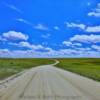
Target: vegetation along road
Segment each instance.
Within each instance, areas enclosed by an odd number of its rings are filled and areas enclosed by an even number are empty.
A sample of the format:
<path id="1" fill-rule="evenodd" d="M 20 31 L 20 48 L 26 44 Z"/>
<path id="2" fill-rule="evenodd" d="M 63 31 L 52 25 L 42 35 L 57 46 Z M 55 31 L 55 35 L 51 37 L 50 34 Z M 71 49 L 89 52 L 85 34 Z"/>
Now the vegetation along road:
<path id="1" fill-rule="evenodd" d="M 5 87 L 0 89 L 0 100 L 100 100 L 100 83 L 84 77 L 76 74 L 71 73 L 73 72 L 66 71 L 62 69 L 60 69 L 56 67 L 53 66 L 58 63 L 57 60 L 55 64 L 45 65 L 43 65 L 38 67 L 32 68 L 26 71 L 22 74 L 16 78 L 12 80 L 8 86 L 5 86 L 8 84 L 2 85 Z"/>

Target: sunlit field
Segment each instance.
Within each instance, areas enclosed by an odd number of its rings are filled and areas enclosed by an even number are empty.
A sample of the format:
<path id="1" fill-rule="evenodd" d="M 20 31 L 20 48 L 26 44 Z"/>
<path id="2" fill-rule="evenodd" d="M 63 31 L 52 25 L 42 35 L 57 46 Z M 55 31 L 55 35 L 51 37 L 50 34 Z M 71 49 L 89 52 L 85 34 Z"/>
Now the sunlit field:
<path id="1" fill-rule="evenodd" d="M 8 77 L 12 75 L 27 69 L 41 65 L 51 64 L 55 62 L 54 61 L 50 59 L 0 59 L 0 79 L 3 79 Z"/>
<path id="2" fill-rule="evenodd" d="M 76 59 L 57 59 L 61 62 L 57 65 L 57 67 L 62 68 L 69 71 L 74 72 L 81 75 L 88 77 L 95 80 L 100 81 L 100 59 L 98 58 L 92 58 L 94 59 L 90 58 L 84 58 L 78 59 L 74 58 Z"/>

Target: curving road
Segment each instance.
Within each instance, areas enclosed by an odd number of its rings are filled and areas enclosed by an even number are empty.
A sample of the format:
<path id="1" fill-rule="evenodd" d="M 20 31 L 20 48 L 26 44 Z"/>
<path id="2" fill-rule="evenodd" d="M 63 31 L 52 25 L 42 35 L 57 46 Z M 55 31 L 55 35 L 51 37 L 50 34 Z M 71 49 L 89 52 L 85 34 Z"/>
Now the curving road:
<path id="1" fill-rule="evenodd" d="M 67 71 L 62 70 L 57 68 L 52 65 L 46 65 L 44 66 L 40 66 L 32 69 L 24 73 L 20 76 L 13 80 L 11 84 L 6 87 L 2 89 L 1 88 L 0 95 L 0 100 L 100 100 L 100 83 L 83 77 L 72 73 Z"/>

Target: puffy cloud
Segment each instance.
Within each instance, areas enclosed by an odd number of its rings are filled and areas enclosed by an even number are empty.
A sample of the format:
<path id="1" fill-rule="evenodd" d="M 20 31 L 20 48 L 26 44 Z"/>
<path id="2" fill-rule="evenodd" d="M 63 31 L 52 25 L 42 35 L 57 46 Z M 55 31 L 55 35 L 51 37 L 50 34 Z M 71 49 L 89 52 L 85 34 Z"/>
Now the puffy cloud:
<path id="1" fill-rule="evenodd" d="M 10 54 L 10 51 L 7 49 L 0 49 L 0 57 L 10 57 L 12 56 L 8 54 Z"/>
<path id="2" fill-rule="evenodd" d="M 100 57 L 100 52 L 98 51 L 89 50 L 88 48 L 81 48 L 79 49 L 65 49 L 55 50 L 51 49 L 53 50 L 49 50 L 46 52 L 37 51 L 31 50 L 14 50 L 0 49 L 0 57 L 10 57 L 19 58 L 23 57 L 21 58 L 25 57 L 29 58 L 27 57 L 33 57 L 31 58 L 36 57 L 40 57 L 38 58 L 43 57 L 45 58 L 46 56 L 47 58 L 52 57 L 50 58 L 55 57 L 71 57 L 69 58 L 74 57 Z"/>
<path id="3" fill-rule="evenodd" d="M 92 9 L 94 10 L 88 13 L 88 16 L 100 17 L 100 3 L 98 3 L 96 8 L 94 9 Z"/>
<path id="4" fill-rule="evenodd" d="M 89 11 L 88 16 L 91 16 L 100 17 L 100 12 L 90 12 Z"/>
<path id="5" fill-rule="evenodd" d="M 100 53 L 92 50 L 89 48 L 80 48 L 78 49 L 61 49 L 59 52 L 58 50 L 58 54 L 62 55 L 62 57 L 100 57 Z"/>
<path id="6" fill-rule="evenodd" d="M 28 35 L 26 35 L 20 32 L 12 31 L 8 31 L 10 32 L 3 33 L 3 35 L 2 36 L 7 39 L 10 40 L 28 40 L 29 36 L 28 38 Z"/>
<path id="7" fill-rule="evenodd" d="M 100 32 L 100 25 L 98 26 L 90 26 L 83 24 L 71 23 L 66 23 L 67 27 L 73 28 L 77 28 L 82 30 L 86 32 Z"/>
<path id="8" fill-rule="evenodd" d="M 62 49 L 58 51 L 60 54 L 67 55 L 72 55 L 78 53 L 75 49 Z"/>
<path id="9" fill-rule="evenodd" d="M 8 41 L 6 39 L 1 36 L 0 37 L 0 41 Z"/>
<path id="10" fill-rule="evenodd" d="M 92 48 L 97 50 L 100 51 L 100 46 L 96 45 L 92 45 Z"/>
<path id="11" fill-rule="evenodd" d="M 82 48 L 75 48 L 76 50 L 83 51 L 90 51 L 92 49 L 88 47 L 89 48 L 85 48 L 81 47 Z"/>
<path id="12" fill-rule="evenodd" d="M 86 25 L 82 24 L 70 23 L 66 23 L 67 27 L 76 28 L 78 28 L 84 30 L 86 27 Z"/>
<path id="13" fill-rule="evenodd" d="M 40 57 L 38 58 L 43 57 L 45 57 L 43 58 L 48 57 L 48 58 L 54 56 L 53 50 L 49 49 L 51 48 L 46 48 L 49 50 L 46 52 L 37 51 L 31 50 L 12 50 L 4 49 L 0 49 L 0 57 L 5 57 L 18 58 L 34 58 L 37 57 L 35 58 Z"/>
<path id="14" fill-rule="evenodd" d="M 96 43 L 100 42 L 100 35 L 96 35 L 90 34 L 92 35 L 76 35 L 69 39 L 72 41 L 76 41 L 86 43 Z"/>
<path id="15" fill-rule="evenodd" d="M 72 45 L 78 46 L 82 46 L 82 44 L 80 43 L 75 43 Z"/>
<path id="16" fill-rule="evenodd" d="M 85 31 L 88 32 L 100 32 L 100 26 L 91 26 L 87 27 Z"/>
<path id="17" fill-rule="evenodd" d="M 35 50 L 39 49 L 43 49 L 44 47 L 41 45 L 35 45 L 31 44 L 28 42 L 22 41 L 24 42 L 14 43 L 10 43 L 10 45 L 14 45 L 20 47 L 25 47 L 26 48 Z"/>
<path id="18" fill-rule="evenodd" d="M 20 42 L 18 45 L 21 47 L 25 47 L 35 50 L 39 49 L 43 49 L 43 46 L 39 45 L 35 45 L 31 44 L 28 42 Z"/>
<path id="19" fill-rule="evenodd" d="M 10 51 L 7 49 L 0 49 L 0 54 L 4 53 L 8 53 Z"/>
<path id="20" fill-rule="evenodd" d="M 22 41 L 23 42 L 15 43 L 9 43 L 9 45 L 14 45 L 19 47 L 26 48 L 33 50 L 44 50 L 48 51 L 53 50 L 51 48 L 42 46 L 43 45 L 35 45 L 28 42 Z"/>
<path id="21" fill-rule="evenodd" d="M 74 43 L 70 41 L 63 41 L 63 44 L 67 46 L 73 46 L 71 47 L 76 46 L 82 46 L 82 44 L 80 43 Z"/>
<path id="22" fill-rule="evenodd" d="M 72 46 L 72 42 L 68 41 L 63 41 L 63 44 L 67 46 Z"/>

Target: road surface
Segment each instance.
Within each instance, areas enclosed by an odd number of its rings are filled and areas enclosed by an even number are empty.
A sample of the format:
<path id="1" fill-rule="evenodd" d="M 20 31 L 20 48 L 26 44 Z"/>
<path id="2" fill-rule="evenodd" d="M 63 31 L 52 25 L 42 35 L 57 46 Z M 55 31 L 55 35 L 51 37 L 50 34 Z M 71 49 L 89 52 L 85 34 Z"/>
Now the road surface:
<path id="1" fill-rule="evenodd" d="M 0 90 L 0 100 L 100 100 L 100 83 L 83 77 L 64 70 L 60 69 L 57 68 L 52 65 L 43 65 L 45 66 L 40 66 L 32 69 L 24 73 L 23 74 L 12 81 L 12 84 L 11 84 L 4 88 Z"/>

